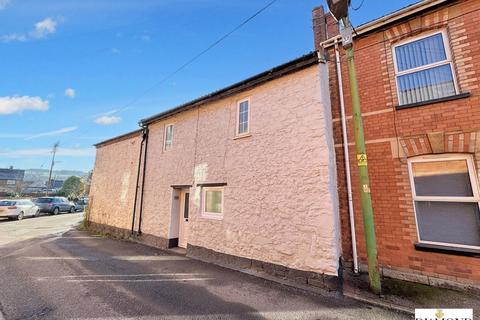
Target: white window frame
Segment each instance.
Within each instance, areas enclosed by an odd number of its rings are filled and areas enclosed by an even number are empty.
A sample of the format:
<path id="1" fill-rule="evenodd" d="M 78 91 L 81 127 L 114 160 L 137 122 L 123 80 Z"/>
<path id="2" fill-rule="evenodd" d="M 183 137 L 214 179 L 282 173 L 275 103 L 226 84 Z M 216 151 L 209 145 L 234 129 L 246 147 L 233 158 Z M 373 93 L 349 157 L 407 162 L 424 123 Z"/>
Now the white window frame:
<path id="1" fill-rule="evenodd" d="M 202 187 L 201 213 L 201 217 L 211 219 L 222 220 L 223 218 L 225 208 L 224 207 L 224 187 Z M 208 191 L 221 191 L 222 197 L 221 196 L 222 206 L 222 211 L 221 213 L 211 212 L 206 211 L 206 192 Z"/>
<path id="2" fill-rule="evenodd" d="M 438 242 L 422 240 L 419 231 L 417 215 L 415 203 L 417 201 L 451 202 L 477 203 L 480 210 L 480 200 L 478 179 L 472 155 L 466 154 L 443 154 L 441 155 L 432 155 L 420 156 L 408 159 L 408 166 L 412 196 L 416 227 L 417 231 L 417 238 L 420 243 L 438 245 L 452 247 L 476 249 L 480 249 L 480 246 L 476 246 L 457 244 L 445 242 Z M 452 160 L 464 160 L 466 161 L 472 189 L 473 197 L 457 197 L 435 196 L 417 196 L 414 183 L 413 166 L 414 163 L 427 162 L 454 161 Z"/>
<path id="3" fill-rule="evenodd" d="M 452 74 L 454 85 L 455 90 L 455 94 L 459 94 L 460 90 L 459 89 L 457 78 L 453 61 L 452 56 L 450 45 L 447 32 L 444 28 L 443 30 L 437 30 L 419 35 L 419 36 L 409 38 L 406 40 L 399 42 L 392 46 L 393 61 L 394 63 L 395 79 L 397 94 L 399 104 L 404 105 L 405 103 L 401 104 L 400 97 L 400 89 L 398 83 L 398 78 L 404 75 L 424 70 L 429 69 L 443 65 L 449 64 Z M 398 67 L 396 53 L 396 48 L 403 45 L 422 39 L 435 35 L 436 34 L 441 34 L 446 55 L 446 60 L 444 60 L 414 68 L 402 71 L 398 71 Z M 414 103 L 421 103 L 429 100 L 419 101 Z"/>
<path id="4" fill-rule="evenodd" d="M 251 106 L 250 97 L 237 101 L 236 112 L 236 137 L 241 137 L 250 135 L 250 130 L 251 120 L 250 122 L 251 114 Z M 240 133 L 240 106 L 242 102 L 247 102 L 248 104 L 248 110 L 247 127 L 247 131 L 245 132 Z"/>
<path id="5" fill-rule="evenodd" d="M 174 124 L 172 123 L 168 124 L 166 124 L 164 130 L 164 139 L 163 150 L 166 151 L 171 150 L 173 146 L 174 130 Z M 170 142 L 170 144 L 167 144 L 167 131 L 170 126 L 172 128 L 172 132 Z"/>

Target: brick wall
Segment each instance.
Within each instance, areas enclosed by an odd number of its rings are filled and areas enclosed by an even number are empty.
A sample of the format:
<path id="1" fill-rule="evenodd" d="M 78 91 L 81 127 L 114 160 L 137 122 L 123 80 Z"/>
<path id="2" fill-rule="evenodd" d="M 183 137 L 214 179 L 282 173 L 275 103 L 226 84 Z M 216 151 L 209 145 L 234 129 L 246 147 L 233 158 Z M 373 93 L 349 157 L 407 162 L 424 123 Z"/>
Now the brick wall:
<path id="1" fill-rule="evenodd" d="M 441 142 L 434 147 L 444 152 L 457 152 L 474 154 L 477 165 L 480 158 L 477 133 L 480 128 L 480 114 L 478 76 L 480 72 L 480 28 L 480 1 L 451 1 L 446 4 L 366 35 L 355 38 L 354 47 L 369 164 L 373 205 L 380 265 L 391 275 L 399 271 L 416 275 L 416 279 L 427 278 L 473 284 L 480 284 L 480 258 L 415 250 L 414 245 L 417 241 L 416 225 L 407 165 L 407 157 L 432 153 L 433 138 Z M 451 47 L 460 93 L 471 93 L 466 98 L 397 110 L 398 101 L 392 53 L 392 47 L 396 42 L 434 30 L 446 30 Z M 336 54 L 331 46 L 328 51 L 334 133 L 337 158 L 343 253 L 345 260 L 351 260 L 351 243 L 343 155 L 336 66 L 332 58 Z M 348 77 L 344 52 L 340 48 L 348 127 L 349 147 L 352 172 L 356 229 L 360 262 L 366 263 L 366 257 L 356 163 L 354 149 Z"/>

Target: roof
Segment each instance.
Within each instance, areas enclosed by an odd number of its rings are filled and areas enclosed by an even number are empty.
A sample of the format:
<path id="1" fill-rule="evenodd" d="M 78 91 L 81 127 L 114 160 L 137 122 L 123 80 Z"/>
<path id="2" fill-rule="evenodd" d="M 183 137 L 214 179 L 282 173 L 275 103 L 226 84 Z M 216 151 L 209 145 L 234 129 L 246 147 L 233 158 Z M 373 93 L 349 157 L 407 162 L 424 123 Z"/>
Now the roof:
<path id="1" fill-rule="evenodd" d="M 313 51 L 307 54 L 271 69 L 219 90 L 185 103 L 163 112 L 141 120 L 140 124 L 144 126 L 173 115 L 213 101 L 214 101 L 239 93 L 270 81 L 311 66 L 320 62 L 316 51 Z"/>
<path id="2" fill-rule="evenodd" d="M 12 180 L 21 181 L 23 180 L 25 171 L 24 170 L 14 169 L 0 169 L 0 180 Z"/>
<path id="3" fill-rule="evenodd" d="M 353 35 L 354 38 L 361 35 L 365 35 L 372 32 L 376 31 L 383 27 L 410 17 L 443 4 L 450 3 L 456 1 L 448 0 L 424 0 L 409 5 L 393 12 L 385 15 L 366 23 L 362 24 L 355 28 L 355 31 Z M 329 47 L 335 44 L 336 41 L 341 42 L 341 35 L 337 35 L 321 43 L 324 48 Z"/>
<path id="4" fill-rule="evenodd" d="M 312 51 L 300 57 L 283 64 L 239 82 L 191 101 L 162 112 L 147 118 L 140 120 L 139 125 L 144 126 L 179 113 L 207 103 L 221 99 L 252 88 L 272 80 L 306 68 L 319 63 L 320 61 L 316 51 Z M 142 128 L 122 135 L 117 136 L 107 140 L 102 141 L 93 145 L 98 148 L 113 143 L 128 139 L 142 132 Z"/>
<path id="5" fill-rule="evenodd" d="M 124 140 L 128 139 L 136 135 L 136 134 L 140 135 L 142 131 L 142 129 L 138 129 L 134 131 L 133 131 L 105 140 L 98 143 L 94 144 L 95 147 L 102 147 L 102 146 L 118 142 Z"/>

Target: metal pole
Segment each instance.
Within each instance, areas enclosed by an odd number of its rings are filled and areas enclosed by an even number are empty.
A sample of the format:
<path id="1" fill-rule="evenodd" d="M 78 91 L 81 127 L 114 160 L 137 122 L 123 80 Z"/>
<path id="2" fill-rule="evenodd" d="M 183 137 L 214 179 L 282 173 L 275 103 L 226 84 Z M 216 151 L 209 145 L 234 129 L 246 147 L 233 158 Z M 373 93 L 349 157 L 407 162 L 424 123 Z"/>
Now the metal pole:
<path id="1" fill-rule="evenodd" d="M 351 34 L 351 26 L 348 17 L 342 19 L 344 23 L 344 29 L 342 36 L 345 40 L 343 44 L 346 51 L 346 56 L 349 73 L 349 79 L 352 102 L 352 109 L 357 163 L 359 174 L 361 200 L 363 215 L 364 232 L 366 242 L 368 269 L 370 285 L 371 290 L 376 294 L 381 294 L 381 285 L 380 274 L 378 265 L 376 239 L 370 187 L 368 169 L 368 164 L 364 137 L 364 133 L 357 79 L 354 58 L 354 52 Z"/>
<path id="2" fill-rule="evenodd" d="M 53 169 L 55 162 L 55 157 L 59 144 L 59 142 L 56 142 L 53 147 L 52 153 L 53 153 L 51 164 L 49 172 L 48 183 L 47 187 L 46 196 L 48 196 L 48 189 L 51 189 L 52 185 L 52 181 L 51 180 Z"/>

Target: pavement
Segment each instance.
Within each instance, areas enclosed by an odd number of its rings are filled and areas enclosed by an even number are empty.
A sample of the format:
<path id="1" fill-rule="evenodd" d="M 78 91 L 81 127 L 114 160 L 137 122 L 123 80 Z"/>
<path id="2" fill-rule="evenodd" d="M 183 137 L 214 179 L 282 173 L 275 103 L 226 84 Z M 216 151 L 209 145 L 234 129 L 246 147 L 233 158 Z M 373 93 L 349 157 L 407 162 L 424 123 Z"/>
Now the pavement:
<path id="1" fill-rule="evenodd" d="M 410 319 L 407 315 L 358 302 L 354 300 L 313 294 L 263 279 L 188 258 L 170 251 L 165 251 L 126 241 L 109 239 L 72 229 L 82 218 L 82 214 L 68 214 L 59 216 L 43 217 L 17 222 L 0 222 L 0 272 L 2 276 L 0 283 L 0 320 L 33 319 L 137 319 L 141 320 L 158 319 L 323 319 Z M 11 239 L 16 235 L 20 235 L 17 241 Z"/>
<path id="2" fill-rule="evenodd" d="M 83 213 L 76 213 L 74 214 L 63 214 L 56 216 L 49 216 L 45 214 L 39 217 L 33 218 L 25 218 L 20 221 L 12 221 L 5 218 L 0 218 L 0 247 L 7 244 L 49 235 L 60 234 L 70 229 L 79 223 L 83 218 Z"/>

